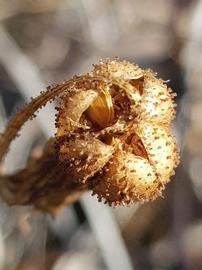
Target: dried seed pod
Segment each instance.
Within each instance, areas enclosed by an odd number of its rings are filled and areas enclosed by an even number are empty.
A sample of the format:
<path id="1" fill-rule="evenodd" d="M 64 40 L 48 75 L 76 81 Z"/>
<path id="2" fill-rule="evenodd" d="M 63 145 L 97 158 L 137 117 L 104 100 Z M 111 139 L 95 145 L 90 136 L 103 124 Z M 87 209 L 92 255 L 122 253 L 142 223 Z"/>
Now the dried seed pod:
<path id="1" fill-rule="evenodd" d="M 113 60 L 107 60 L 95 66 L 90 76 L 95 80 L 89 81 L 85 75 L 82 83 L 76 84 L 73 93 L 64 97 L 61 102 L 56 122 L 57 128 L 57 138 L 58 156 L 61 161 L 69 161 L 66 172 L 77 181 L 83 183 L 88 183 L 89 187 L 100 199 L 104 198 L 109 204 L 129 204 L 136 201 L 146 201 L 155 199 L 168 181 L 179 161 L 179 156 L 175 141 L 170 130 L 170 124 L 174 114 L 174 108 L 173 95 L 162 80 L 157 79 L 152 71 L 142 69 L 137 66 L 125 61 Z M 84 159 L 79 153 L 83 153 L 88 158 Z M 68 139 L 62 140 L 66 133 Z"/>
<path id="2" fill-rule="evenodd" d="M 72 79 L 51 87 L 22 108 L 8 123 L 4 132 L 0 136 L 0 161 L 6 153 L 11 142 L 17 135 L 21 127 L 28 119 L 32 119 L 35 112 L 49 101 L 59 97 L 59 103 L 56 116 L 56 136 L 48 142 L 40 156 L 27 163 L 26 168 L 12 175 L 0 175 L 1 184 L 0 193 L 2 199 L 10 205 L 21 204 L 25 205 L 32 204 L 37 208 L 46 211 L 53 212 L 64 204 L 72 203 L 83 192 L 89 189 L 98 196 L 99 200 L 103 199 L 111 205 L 128 204 L 135 202 L 142 202 L 155 199 L 159 195 L 173 173 L 179 161 L 179 155 L 175 140 L 171 133 L 171 121 L 175 113 L 174 109 L 173 94 L 162 80 L 156 78 L 154 73 L 150 70 L 144 70 L 136 65 L 123 61 L 107 59 L 96 65 L 90 74 L 72 77 Z"/>

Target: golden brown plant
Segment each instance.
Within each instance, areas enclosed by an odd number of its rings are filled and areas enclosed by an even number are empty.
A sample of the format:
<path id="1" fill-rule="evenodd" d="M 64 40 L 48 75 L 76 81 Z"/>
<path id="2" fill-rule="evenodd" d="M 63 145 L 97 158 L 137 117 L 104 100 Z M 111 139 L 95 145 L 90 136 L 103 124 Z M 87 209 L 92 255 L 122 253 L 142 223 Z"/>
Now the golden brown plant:
<path id="1" fill-rule="evenodd" d="M 150 70 L 144 70 L 133 64 L 115 59 L 111 60 L 108 59 L 94 66 L 91 73 L 80 76 L 76 76 L 70 80 L 49 88 L 38 97 L 34 99 L 17 113 L 10 121 L 0 139 L 0 159 L 2 159 L 8 148 L 10 143 L 16 136 L 20 128 L 28 119 L 32 118 L 35 112 L 49 101 L 57 97 L 59 101 L 56 117 L 56 134 L 47 144 L 39 157 L 32 157 L 28 162 L 26 168 L 13 175 L 1 176 L 0 192 L 3 199 L 10 204 L 31 204 L 40 209 L 51 212 L 63 205 L 71 202 L 86 190 L 92 190 L 93 194 L 97 194 L 99 200 L 103 199 L 110 205 L 128 204 L 153 200 L 160 195 L 165 185 L 169 180 L 179 161 L 179 156 L 175 140 L 171 133 L 171 122 L 175 113 L 174 95 L 162 80 L 156 78 L 155 74 Z"/>

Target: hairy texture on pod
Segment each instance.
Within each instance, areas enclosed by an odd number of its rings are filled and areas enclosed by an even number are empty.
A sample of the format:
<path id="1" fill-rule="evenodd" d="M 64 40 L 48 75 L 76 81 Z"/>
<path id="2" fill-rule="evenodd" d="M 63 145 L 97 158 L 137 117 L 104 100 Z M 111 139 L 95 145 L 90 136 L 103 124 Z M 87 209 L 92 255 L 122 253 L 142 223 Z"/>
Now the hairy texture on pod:
<path id="1" fill-rule="evenodd" d="M 117 151 L 108 165 L 104 168 L 103 173 L 100 177 L 99 183 L 92 190 L 97 194 L 99 199 L 105 197 L 106 201 L 110 204 L 118 205 L 121 204 L 130 204 L 133 202 L 139 201 L 142 202 L 150 200 L 152 197 L 153 199 L 159 194 L 162 187 L 161 181 L 159 181 L 158 176 L 153 166 L 151 166 L 148 160 L 141 157 L 125 151 Z M 105 196 L 102 195 L 105 194 Z"/>
<path id="2" fill-rule="evenodd" d="M 5 130 L 0 136 L 0 162 L 8 150 L 10 143 L 18 134 L 20 129 L 26 121 L 35 117 L 35 113 L 49 101 L 58 98 L 58 104 L 55 123 L 56 129 L 55 137 L 49 140 L 40 155 L 32 158 L 27 163 L 25 168 L 11 175 L 0 175 L 0 197 L 10 205 L 33 205 L 37 208 L 53 213 L 63 205 L 71 203 L 87 190 L 92 190 L 93 194 L 96 194 L 99 200 L 103 200 L 110 205 L 126 205 L 136 202 L 143 202 L 153 200 L 159 196 L 172 175 L 179 162 L 179 152 L 174 138 L 171 131 L 171 122 L 175 114 L 174 94 L 161 79 L 156 78 L 155 74 L 150 70 L 144 70 L 134 64 L 116 59 L 107 59 L 94 66 L 90 73 L 74 77 L 57 85 L 49 87 L 37 97 L 33 99 L 16 113 L 7 124 Z"/>
<path id="3" fill-rule="evenodd" d="M 173 173 L 179 161 L 179 155 L 175 140 L 171 133 L 171 122 L 175 113 L 174 95 L 162 80 L 156 78 L 155 74 L 150 70 L 143 70 L 138 66 L 125 61 L 107 59 L 94 66 L 89 76 L 96 79 L 90 81 L 83 78 L 83 82 L 74 85 L 74 91 L 62 97 L 56 118 L 58 158 L 62 161 L 68 161 L 66 172 L 79 183 L 88 184 L 89 189 L 93 190 L 93 194 L 97 194 L 99 200 L 103 199 L 111 205 L 127 204 L 152 200 L 159 196 Z"/>
<path id="4" fill-rule="evenodd" d="M 65 138 L 59 142 L 57 141 L 60 145 L 59 157 L 60 161 L 69 161 L 66 167 L 66 171 L 69 177 L 76 179 L 80 181 L 85 183 L 86 179 L 93 176 L 97 172 L 102 169 L 104 165 L 108 162 L 112 155 L 114 150 L 114 148 L 89 135 L 78 135 L 74 134 L 69 138 Z"/>

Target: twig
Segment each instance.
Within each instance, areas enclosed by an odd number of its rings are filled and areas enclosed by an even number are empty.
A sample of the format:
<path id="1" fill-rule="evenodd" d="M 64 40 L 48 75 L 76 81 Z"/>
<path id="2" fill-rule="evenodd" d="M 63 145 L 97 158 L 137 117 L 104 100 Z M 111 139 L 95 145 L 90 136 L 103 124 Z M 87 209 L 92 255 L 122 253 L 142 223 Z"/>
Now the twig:
<path id="1" fill-rule="evenodd" d="M 57 156 L 54 145 L 54 141 L 52 138 L 46 145 L 41 154 L 37 156 L 33 156 L 29 159 L 25 168 L 12 175 L 0 175 L 0 192 L 2 199 L 10 205 L 35 205 L 36 208 L 49 212 L 53 214 L 63 205 L 67 205 L 73 203 L 83 192 L 87 190 L 87 186 L 77 183 L 65 174 L 64 168 L 65 164 L 59 162 Z"/>

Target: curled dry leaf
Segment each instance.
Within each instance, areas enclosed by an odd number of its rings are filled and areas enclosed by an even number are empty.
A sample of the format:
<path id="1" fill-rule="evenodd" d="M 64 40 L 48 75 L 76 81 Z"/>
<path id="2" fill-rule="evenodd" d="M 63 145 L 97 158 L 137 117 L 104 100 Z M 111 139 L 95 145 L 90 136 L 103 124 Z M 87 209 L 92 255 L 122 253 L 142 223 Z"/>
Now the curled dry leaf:
<path id="1" fill-rule="evenodd" d="M 56 116 L 56 134 L 54 139 L 55 151 L 51 150 L 52 156 L 51 171 L 62 171 L 62 178 L 61 173 L 43 174 L 43 184 L 41 188 L 44 192 L 39 192 L 40 180 L 33 181 L 27 190 L 34 191 L 23 204 L 32 203 L 37 207 L 48 211 L 65 203 L 70 193 L 70 188 L 74 187 L 74 192 L 89 189 L 98 195 L 98 199 L 114 205 L 127 204 L 152 200 L 159 196 L 165 185 L 169 180 L 179 161 L 179 155 L 175 140 L 171 133 L 171 122 L 175 114 L 174 94 L 162 80 L 156 78 L 155 74 L 150 70 L 144 70 L 135 65 L 125 61 L 107 59 L 94 66 L 92 73 L 76 77 L 51 88 L 40 96 L 36 107 L 37 98 L 27 105 L 26 109 L 22 109 L 18 114 L 21 118 L 14 116 L 18 121 L 18 125 L 14 126 L 15 121 L 11 120 L 2 136 L 0 146 L 0 158 L 4 155 L 11 141 L 16 135 L 20 127 L 33 113 L 50 99 L 59 97 L 59 103 Z M 50 199 L 52 181 L 57 188 L 58 193 L 54 196 L 61 198 L 57 200 Z M 12 204 L 6 197 L 9 188 L 7 184 L 7 190 L 4 194 L 3 198 Z M 44 153 L 40 159 L 41 161 L 49 158 Z M 15 181 L 12 175 L 12 186 Z M 41 174 L 44 166 L 40 166 Z M 5 134 L 10 134 L 7 140 Z M 38 194 L 42 194 L 43 201 Z M 7 177 L 7 183 L 11 177 Z M 33 111 L 33 104 L 36 105 Z M 34 166 L 37 171 L 35 161 Z M 53 176 L 55 180 L 50 180 Z M 32 166 L 29 162 L 28 167 Z M 59 178 L 57 183 L 57 174 Z"/>

